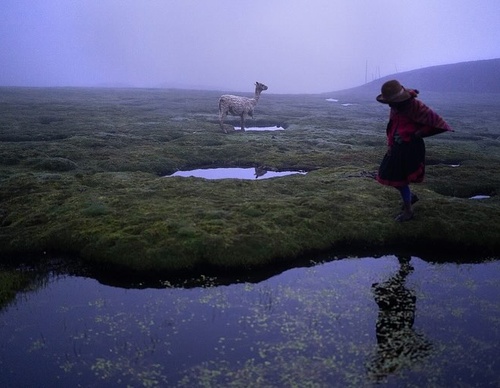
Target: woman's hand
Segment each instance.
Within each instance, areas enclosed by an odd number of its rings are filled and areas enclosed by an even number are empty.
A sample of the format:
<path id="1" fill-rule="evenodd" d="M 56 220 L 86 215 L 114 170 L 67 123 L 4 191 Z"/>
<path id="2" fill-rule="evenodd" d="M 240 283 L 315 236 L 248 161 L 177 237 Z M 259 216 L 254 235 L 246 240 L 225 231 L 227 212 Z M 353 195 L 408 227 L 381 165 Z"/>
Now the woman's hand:
<path id="1" fill-rule="evenodd" d="M 423 132 L 422 130 L 418 130 L 414 133 L 414 137 L 417 138 L 422 138 Z"/>

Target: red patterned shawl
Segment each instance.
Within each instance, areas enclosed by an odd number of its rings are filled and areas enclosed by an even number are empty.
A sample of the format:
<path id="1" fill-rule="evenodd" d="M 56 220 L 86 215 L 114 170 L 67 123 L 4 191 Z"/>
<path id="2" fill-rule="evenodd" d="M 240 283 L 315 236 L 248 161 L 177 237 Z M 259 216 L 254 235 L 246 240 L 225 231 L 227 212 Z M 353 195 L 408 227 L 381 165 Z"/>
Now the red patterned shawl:
<path id="1" fill-rule="evenodd" d="M 395 119 L 397 115 L 403 116 L 415 124 L 413 129 L 411 132 L 421 131 L 421 137 L 427 137 L 448 131 L 453 131 L 453 129 L 445 122 L 443 118 L 436 113 L 422 102 L 414 97 L 418 96 L 416 91 L 409 90 L 412 96 L 407 108 L 402 111 L 399 111 L 393 108 L 391 110 L 391 120 Z M 403 138 L 407 135 L 411 135 L 411 133 L 404 134 L 400 133 Z"/>

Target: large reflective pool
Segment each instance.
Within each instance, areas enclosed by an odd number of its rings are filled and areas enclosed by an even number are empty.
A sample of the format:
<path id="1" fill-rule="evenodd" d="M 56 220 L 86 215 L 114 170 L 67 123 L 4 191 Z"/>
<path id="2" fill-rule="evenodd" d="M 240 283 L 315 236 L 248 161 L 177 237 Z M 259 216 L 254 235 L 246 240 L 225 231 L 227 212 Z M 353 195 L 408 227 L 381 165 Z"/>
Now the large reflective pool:
<path id="1" fill-rule="evenodd" d="M 435 264 L 413 257 L 384 256 L 379 258 L 347 258 L 289 270 L 257 283 L 243 282 L 220 286 L 215 278 L 201 277 L 199 287 L 177 287 L 165 280 L 154 288 L 135 289 L 107 286 L 91 278 L 65 275 L 53 276 L 35 291 L 18 295 L 17 300 L 0 312 L 0 387 L 112 387 L 116 386 L 207 387 L 362 387 L 380 383 L 384 386 L 500 386 L 500 260 L 475 264 Z"/>

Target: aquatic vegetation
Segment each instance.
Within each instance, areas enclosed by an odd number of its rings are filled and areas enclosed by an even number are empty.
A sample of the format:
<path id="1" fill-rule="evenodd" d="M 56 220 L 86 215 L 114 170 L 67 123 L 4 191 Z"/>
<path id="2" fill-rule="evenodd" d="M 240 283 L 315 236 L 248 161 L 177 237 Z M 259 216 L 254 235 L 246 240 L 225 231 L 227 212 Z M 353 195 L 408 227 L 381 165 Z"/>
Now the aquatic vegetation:
<path id="1" fill-rule="evenodd" d="M 210 267 L 244 270 L 293 260 L 312 251 L 342 251 L 403 249 L 419 251 L 424 240 L 434 251 L 497 255 L 500 250 L 499 198 L 500 176 L 498 95 L 472 96 L 460 94 L 428 94 L 425 100 L 448 120 L 457 132 L 428 139 L 427 181 L 415 188 L 422 200 L 416 205 L 416 219 L 404 226 L 392 222 L 399 206 L 397 193 L 375 183 L 373 177 L 385 148 L 386 109 L 375 102 L 372 94 L 337 93 L 333 95 L 268 95 L 260 107 L 258 118 L 248 123 L 257 127 L 281 126 L 286 130 L 222 133 L 218 128 L 217 105 L 218 93 L 205 91 L 118 89 L 50 89 L 2 88 L 0 124 L 0 253 L 3 257 L 48 253 L 70 253 L 102 267 L 135 271 L 164 271 L 193 270 Z M 265 166 L 274 171 L 308 171 L 304 175 L 257 181 L 229 180 L 210 181 L 196 178 L 162 178 L 179 170 L 210 168 L 257 168 Z M 468 201 L 474 195 L 489 195 L 486 201 Z M 334 98 L 354 104 L 347 107 L 325 99 Z"/>
<path id="2" fill-rule="evenodd" d="M 218 277 L 198 276 L 199 287 L 174 287 L 169 281 L 142 289 L 106 286 L 87 276 L 66 276 L 50 277 L 44 288 L 22 297 L 15 307 L 4 310 L 0 316 L 1 383 L 6 386 L 33 386 L 42 376 L 46 385 L 180 387 L 259 386 L 338 386 L 355 387 L 385 384 L 392 386 L 489 386 L 498 380 L 499 357 L 498 340 L 499 306 L 496 300 L 500 286 L 498 260 L 472 264 L 430 263 L 416 257 L 384 256 L 379 258 L 345 258 L 313 263 L 308 267 L 291 269 L 256 283 L 246 281 L 220 286 Z"/>

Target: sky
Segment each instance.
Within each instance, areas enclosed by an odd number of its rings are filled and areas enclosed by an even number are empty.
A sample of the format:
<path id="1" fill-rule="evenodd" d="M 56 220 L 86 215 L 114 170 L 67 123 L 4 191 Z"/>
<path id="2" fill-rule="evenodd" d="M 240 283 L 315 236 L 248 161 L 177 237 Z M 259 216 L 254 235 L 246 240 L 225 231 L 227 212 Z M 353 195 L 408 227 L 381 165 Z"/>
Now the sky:
<path id="1" fill-rule="evenodd" d="M 201 88 L 228 91 L 252 92 L 256 81 L 267 84 L 269 93 L 321 93 L 354 87 L 383 76 L 430 66 L 477 60 L 500 58 L 500 0 L 187 0 L 0 0 L 0 86 L 98 86 Z"/>

